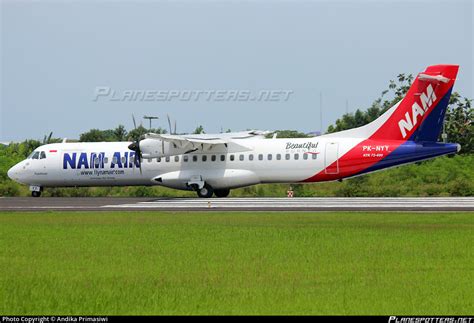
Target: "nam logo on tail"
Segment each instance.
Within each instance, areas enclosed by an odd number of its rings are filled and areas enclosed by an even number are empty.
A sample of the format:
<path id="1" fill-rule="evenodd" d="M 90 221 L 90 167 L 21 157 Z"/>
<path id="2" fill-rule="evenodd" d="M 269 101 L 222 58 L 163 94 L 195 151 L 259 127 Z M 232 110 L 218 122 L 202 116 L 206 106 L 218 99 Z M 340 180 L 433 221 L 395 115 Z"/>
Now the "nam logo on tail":
<path id="1" fill-rule="evenodd" d="M 423 116 L 437 99 L 431 84 L 429 84 L 426 90 L 426 93 L 421 93 L 420 99 L 422 107 L 416 102 L 412 105 L 411 117 L 409 110 L 405 114 L 405 119 L 402 119 L 398 122 L 399 128 L 403 138 L 407 137 L 407 130 L 409 133 L 418 122 L 418 116 L 424 117 Z"/>

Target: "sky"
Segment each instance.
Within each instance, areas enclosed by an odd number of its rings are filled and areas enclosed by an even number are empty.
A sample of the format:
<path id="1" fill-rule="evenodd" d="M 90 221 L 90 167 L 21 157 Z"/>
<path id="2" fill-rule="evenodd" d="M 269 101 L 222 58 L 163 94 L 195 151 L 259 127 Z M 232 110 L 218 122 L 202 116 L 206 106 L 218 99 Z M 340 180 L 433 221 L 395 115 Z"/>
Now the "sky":
<path id="1" fill-rule="evenodd" d="M 92 128 L 109 129 L 121 124 L 133 129 L 132 115 L 146 127 L 149 123 L 141 118 L 145 115 L 159 116 L 152 126 L 167 127 L 166 114 L 177 122 L 177 132 L 191 132 L 200 124 L 209 133 L 231 130 L 259 129 L 263 130 L 292 129 L 307 132 L 325 129 L 344 113 L 367 108 L 388 86 L 389 81 L 401 73 L 417 74 L 432 64 L 460 64 L 460 69 L 454 90 L 467 97 L 474 98 L 473 55 L 473 0 L 359 1 L 236 1 L 90 1 L 47 1 L 1 0 L 0 141 L 19 141 L 29 138 L 41 139 L 52 131 L 54 137 L 78 138 L 79 134 Z"/>

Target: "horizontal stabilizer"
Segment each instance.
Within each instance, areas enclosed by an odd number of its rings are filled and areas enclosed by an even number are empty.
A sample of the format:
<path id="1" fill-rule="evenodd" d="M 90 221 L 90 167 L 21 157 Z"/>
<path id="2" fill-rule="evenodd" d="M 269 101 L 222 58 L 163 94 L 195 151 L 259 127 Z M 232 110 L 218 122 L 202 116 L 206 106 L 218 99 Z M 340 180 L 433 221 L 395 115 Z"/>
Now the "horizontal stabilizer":
<path id="1" fill-rule="evenodd" d="M 451 80 L 450 79 L 441 75 L 438 75 L 434 76 L 420 73 L 418 76 L 418 79 L 422 81 L 431 81 L 447 83 Z"/>

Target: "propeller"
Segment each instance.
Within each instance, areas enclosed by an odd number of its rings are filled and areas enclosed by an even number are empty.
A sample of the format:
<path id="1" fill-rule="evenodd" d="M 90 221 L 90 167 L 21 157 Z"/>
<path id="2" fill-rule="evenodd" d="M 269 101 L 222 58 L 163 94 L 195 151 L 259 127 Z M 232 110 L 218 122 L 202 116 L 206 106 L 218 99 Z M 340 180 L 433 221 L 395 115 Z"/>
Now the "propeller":
<path id="1" fill-rule="evenodd" d="M 141 138 L 138 138 L 137 140 L 131 143 L 127 148 L 135 152 L 134 157 L 134 164 L 135 166 L 138 162 L 139 171 L 140 169 L 140 174 L 142 174 L 141 163 L 142 155 L 140 147 L 140 142 Z M 136 127 L 136 122 L 133 114 L 132 113 L 132 118 L 134 126 L 134 129 L 138 129 Z"/>
<path id="2" fill-rule="evenodd" d="M 51 143 L 51 140 L 53 132 L 50 132 L 49 136 L 45 135 L 43 139 L 43 144 L 47 144 Z"/>
<path id="3" fill-rule="evenodd" d="M 133 151 L 135 152 L 134 157 L 134 164 L 135 166 L 138 162 L 138 167 L 140 171 L 140 175 L 142 173 L 141 164 L 142 158 L 142 154 L 140 148 L 139 140 L 137 140 L 129 145 L 128 148 Z"/>

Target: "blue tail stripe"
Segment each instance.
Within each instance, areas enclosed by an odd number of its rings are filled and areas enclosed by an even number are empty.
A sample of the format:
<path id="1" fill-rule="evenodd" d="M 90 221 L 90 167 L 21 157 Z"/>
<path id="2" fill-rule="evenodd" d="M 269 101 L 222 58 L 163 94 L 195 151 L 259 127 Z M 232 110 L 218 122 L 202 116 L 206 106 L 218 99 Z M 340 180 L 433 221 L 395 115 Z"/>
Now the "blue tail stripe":
<path id="1" fill-rule="evenodd" d="M 449 101 L 452 89 L 452 87 L 430 113 L 410 138 L 387 156 L 372 166 L 358 173 L 357 175 L 366 173 L 385 168 L 418 161 L 443 155 L 456 153 L 459 145 L 451 143 L 444 144 L 436 142 L 442 129 L 445 114 Z"/>
<path id="2" fill-rule="evenodd" d="M 417 142 L 436 142 L 438 139 L 441 132 L 445 115 L 450 98 L 452 89 L 452 86 L 448 91 L 423 121 L 416 132 L 414 133 L 415 137 L 412 139 Z"/>
<path id="3" fill-rule="evenodd" d="M 357 175 L 379 170 L 385 168 L 423 160 L 443 155 L 456 153 L 459 145 L 451 143 L 443 144 L 445 143 L 422 143 L 411 141 L 407 141 L 396 149 L 386 157 L 370 167 L 358 173 Z"/>

